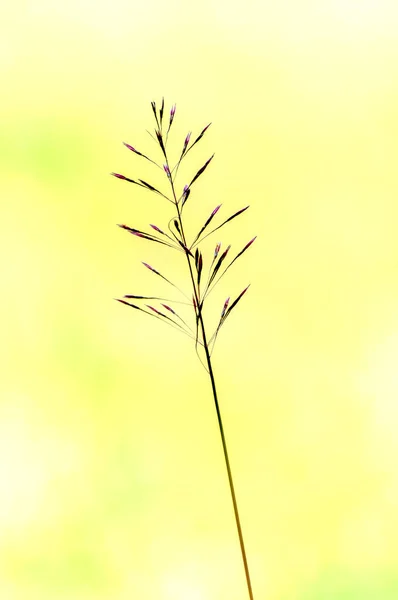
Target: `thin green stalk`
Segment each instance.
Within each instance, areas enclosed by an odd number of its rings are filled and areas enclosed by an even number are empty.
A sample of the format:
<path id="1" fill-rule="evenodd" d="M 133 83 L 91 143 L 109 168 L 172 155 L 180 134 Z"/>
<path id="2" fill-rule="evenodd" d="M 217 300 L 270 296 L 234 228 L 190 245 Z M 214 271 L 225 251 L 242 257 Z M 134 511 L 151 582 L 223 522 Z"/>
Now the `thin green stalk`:
<path id="1" fill-rule="evenodd" d="M 221 436 L 225 461 L 227 469 L 229 483 L 238 533 L 242 557 L 244 565 L 246 579 L 250 600 L 254 599 L 245 548 L 243 535 L 241 526 L 236 497 L 228 453 L 226 441 L 219 404 L 217 394 L 213 370 L 203 322 L 202 315 L 200 315 L 200 320 L 202 331 L 204 346 L 212 388 L 215 406 L 217 414 L 218 423 Z"/>
<path id="2" fill-rule="evenodd" d="M 206 357 L 216 411 L 219 428 L 227 471 L 235 518 L 244 568 L 247 586 L 250 600 L 254 600 L 247 558 L 235 491 L 225 435 L 217 393 L 213 369 L 205 329 L 202 311 L 202 307 L 193 272 L 190 257 L 186 251 L 186 256 L 195 297 L 198 313 L 198 317 L 201 328 L 203 345 Z M 172 177 L 170 177 L 170 182 L 175 203 L 181 232 L 182 240 L 185 246 L 187 245 L 182 219 L 182 217 L 175 192 L 174 183 Z M 168 167 L 167 156 L 165 152 L 166 163 Z"/>

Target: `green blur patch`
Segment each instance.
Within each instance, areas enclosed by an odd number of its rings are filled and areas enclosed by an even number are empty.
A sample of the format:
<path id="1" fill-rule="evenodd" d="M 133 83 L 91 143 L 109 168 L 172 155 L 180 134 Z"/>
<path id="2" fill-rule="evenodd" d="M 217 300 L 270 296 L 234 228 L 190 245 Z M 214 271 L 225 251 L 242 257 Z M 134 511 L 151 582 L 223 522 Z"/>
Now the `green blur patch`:
<path id="1" fill-rule="evenodd" d="M 397 569 L 366 569 L 355 571 L 341 569 L 327 571 L 308 589 L 297 596 L 297 600 L 396 600 L 398 597 L 398 576 Z"/>
<path id="2" fill-rule="evenodd" d="M 97 341 L 92 330 L 86 326 L 83 319 L 75 318 L 67 313 L 63 313 L 61 318 L 54 329 L 54 333 L 52 349 L 53 353 L 52 357 L 55 362 L 62 365 L 64 373 L 78 382 L 80 387 L 84 388 L 86 402 L 90 400 L 95 404 L 97 411 L 105 402 L 105 410 L 117 377 L 117 366 L 111 355 L 100 344 L 102 340 L 99 335 Z"/>
<path id="3" fill-rule="evenodd" d="M 104 550 L 102 549 L 98 534 L 90 527 L 85 529 L 81 522 L 78 527 L 64 527 L 52 534 L 44 534 L 44 538 L 41 542 L 39 547 L 26 544 L 13 555 L 9 552 L 7 558 L 5 572 L 5 577 L 18 582 L 21 589 L 29 590 L 29 597 L 39 597 L 43 599 L 71 597 L 85 591 L 89 594 L 95 592 L 102 593 L 106 590 L 112 588 L 111 574 L 108 568 Z"/>
<path id="4" fill-rule="evenodd" d="M 0 161 L 7 172 L 12 174 L 14 172 L 23 178 L 44 181 L 54 184 L 61 182 L 65 185 L 73 184 L 84 176 L 90 161 L 90 150 L 86 141 L 90 136 L 80 123 L 67 123 L 64 118 L 59 120 L 52 117 L 49 119 L 30 120 L 26 123 L 14 124 L 4 127 L 0 141 Z"/>

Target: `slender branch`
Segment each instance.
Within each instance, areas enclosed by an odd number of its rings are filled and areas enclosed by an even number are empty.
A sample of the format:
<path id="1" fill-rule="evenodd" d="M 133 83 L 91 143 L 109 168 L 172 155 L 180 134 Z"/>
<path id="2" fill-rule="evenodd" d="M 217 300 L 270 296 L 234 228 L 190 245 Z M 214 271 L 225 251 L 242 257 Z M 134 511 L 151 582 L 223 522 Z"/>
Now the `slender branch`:
<path id="1" fill-rule="evenodd" d="M 248 564 L 239 514 L 232 474 L 228 453 L 227 446 L 220 409 L 217 394 L 213 369 L 203 321 L 202 314 L 200 313 L 200 320 L 202 331 L 204 351 L 205 351 L 209 374 L 211 382 L 220 433 L 222 441 L 224 456 L 227 470 L 230 489 L 232 499 L 235 518 L 239 539 L 242 557 L 244 565 L 246 579 L 250 600 L 254 600 Z"/>
<path id="2" fill-rule="evenodd" d="M 200 296 L 193 272 L 189 255 L 186 251 L 186 256 L 195 297 L 197 309 L 196 308 L 201 330 L 203 347 L 205 352 L 208 372 L 210 378 L 217 417 L 222 443 L 233 507 L 236 524 L 238 533 L 247 586 L 250 600 L 254 600 L 247 558 L 235 491 L 226 440 L 216 388 L 214 375 L 209 348 L 207 341 L 202 310 L 203 304 L 200 300 Z M 181 212 L 177 199 L 174 186 L 173 175 L 169 178 L 175 203 L 183 242 L 186 247 L 188 247 L 184 231 Z M 166 152 L 165 154 L 166 163 L 169 167 Z"/>

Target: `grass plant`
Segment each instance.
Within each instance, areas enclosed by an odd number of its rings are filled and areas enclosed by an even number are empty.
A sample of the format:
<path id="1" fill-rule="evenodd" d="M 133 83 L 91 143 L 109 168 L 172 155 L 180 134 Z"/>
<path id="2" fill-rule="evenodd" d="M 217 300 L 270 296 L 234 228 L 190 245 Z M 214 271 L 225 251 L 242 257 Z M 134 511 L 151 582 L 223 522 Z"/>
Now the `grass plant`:
<path id="1" fill-rule="evenodd" d="M 232 259 L 229 245 L 222 250 L 222 244 L 218 242 L 208 257 L 203 244 L 204 240 L 244 213 L 250 206 L 245 206 L 217 224 L 217 220 L 221 205 L 216 206 L 191 240 L 186 233 L 185 219 L 187 202 L 192 203 L 191 192 L 193 186 L 208 167 L 214 156 L 210 157 L 182 189 L 177 186 L 177 177 L 180 166 L 191 151 L 206 133 L 211 124 L 206 125 L 195 139 L 191 142 L 191 131 L 187 134 L 180 148 L 177 160 L 172 164 L 169 148 L 169 134 L 176 115 L 176 104 L 172 106 L 166 119 L 164 98 L 158 108 L 155 102 L 150 102 L 155 122 L 154 133 L 148 132 L 157 145 L 162 165 L 156 160 L 144 154 L 128 143 L 123 143 L 128 150 L 162 170 L 166 185 L 163 191 L 145 180 L 131 178 L 119 173 L 111 173 L 114 177 L 133 184 L 161 197 L 171 204 L 171 217 L 166 226 L 150 225 L 151 230 L 143 231 L 124 224 L 118 226 L 135 236 L 164 246 L 166 251 L 174 251 L 182 255 L 187 265 L 190 292 L 186 293 L 171 280 L 146 262 L 142 264 L 180 294 L 180 299 L 174 301 L 162 297 L 128 294 L 116 300 L 130 307 L 160 320 L 193 339 L 197 355 L 209 376 L 221 439 L 227 474 L 248 592 L 250 600 L 254 599 L 247 557 L 223 423 L 217 392 L 211 356 L 220 330 L 249 287 L 245 287 L 232 302 L 229 296 L 221 307 L 217 324 L 210 336 L 205 322 L 204 309 L 210 294 L 233 264 L 247 251 L 256 238 L 252 238 Z M 188 307 L 189 317 L 180 315 L 184 304 Z"/>

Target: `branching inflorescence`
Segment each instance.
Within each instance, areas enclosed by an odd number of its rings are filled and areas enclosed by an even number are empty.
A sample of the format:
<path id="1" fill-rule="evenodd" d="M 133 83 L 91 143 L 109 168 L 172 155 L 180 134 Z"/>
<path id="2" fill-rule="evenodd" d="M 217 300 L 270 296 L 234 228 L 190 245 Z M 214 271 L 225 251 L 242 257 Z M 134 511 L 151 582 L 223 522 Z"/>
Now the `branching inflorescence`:
<path id="1" fill-rule="evenodd" d="M 203 310 L 205 302 L 212 291 L 230 268 L 248 249 L 257 238 L 253 238 L 230 260 L 230 244 L 221 252 L 221 242 L 217 243 L 208 260 L 204 261 L 204 252 L 200 246 L 204 240 L 246 211 L 250 206 L 245 206 L 214 227 L 221 204 L 217 205 L 192 239 L 188 239 L 184 227 L 184 212 L 193 185 L 203 173 L 213 159 L 214 153 L 196 173 L 189 183 L 178 193 L 176 183 L 177 174 L 181 163 L 192 149 L 202 138 L 212 123 L 208 123 L 191 144 L 191 131 L 186 135 L 177 161 L 172 167 L 167 147 L 169 134 L 175 117 L 176 105 L 171 106 L 168 121 L 164 117 L 164 98 L 158 110 L 155 101 L 151 103 L 156 125 L 154 133 L 148 132 L 159 147 L 163 165 L 144 154 L 128 143 L 124 143 L 127 149 L 151 163 L 162 170 L 167 181 L 168 192 L 164 193 L 143 179 L 133 179 L 118 173 L 111 173 L 117 178 L 134 184 L 162 197 L 173 205 L 175 211 L 166 227 L 161 228 L 153 224 L 149 225 L 153 232 L 144 231 L 122 224 L 118 225 L 133 235 L 155 243 L 160 244 L 185 255 L 190 278 L 191 292 L 187 294 L 157 270 L 144 261 L 144 266 L 177 290 L 185 299 L 177 301 L 160 297 L 128 294 L 118 301 L 165 322 L 193 339 L 197 353 L 210 377 L 227 470 L 236 523 L 238 531 L 249 596 L 253 600 L 253 596 L 243 537 L 219 404 L 216 389 L 211 356 L 220 329 L 248 289 L 249 285 L 231 302 L 228 296 L 221 309 L 218 323 L 210 338 L 206 332 Z M 172 305 L 176 303 L 190 305 L 193 310 L 193 321 L 192 326 L 178 314 L 178 310 Z M 198 351 L 199 346 L 206 357 L 204 363 Z M 160 304 L 155 306 L 147 301 L 155 301 Z M 206 276 L 205 262 L 208 266 Z"/>

